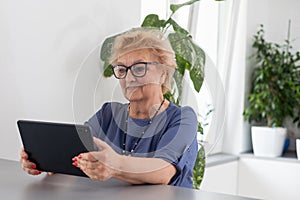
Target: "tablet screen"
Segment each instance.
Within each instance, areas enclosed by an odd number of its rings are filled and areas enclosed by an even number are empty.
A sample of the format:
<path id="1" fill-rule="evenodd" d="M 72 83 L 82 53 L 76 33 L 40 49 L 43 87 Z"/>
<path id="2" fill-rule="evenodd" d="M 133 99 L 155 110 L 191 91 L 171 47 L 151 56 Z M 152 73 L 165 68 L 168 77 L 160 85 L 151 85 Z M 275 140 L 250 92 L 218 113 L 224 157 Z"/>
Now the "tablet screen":
<path id="1" fill-rule="evenodd" d="M 23 144 L 25 150 L 29 156 L 29 160 L 33 162 L 37 165 L 37 169 L 41 171 L 59 173 L 82 176 L 87 176 L 79 169 L 72 165 L 72 158 L 84 152 L 92 151 L 95 149 L 90 129 L 88 126 L 82 125 L 70 124 L 47 122 L 30 121 L 24 120 L 19 120 L 17 123 Z"/>

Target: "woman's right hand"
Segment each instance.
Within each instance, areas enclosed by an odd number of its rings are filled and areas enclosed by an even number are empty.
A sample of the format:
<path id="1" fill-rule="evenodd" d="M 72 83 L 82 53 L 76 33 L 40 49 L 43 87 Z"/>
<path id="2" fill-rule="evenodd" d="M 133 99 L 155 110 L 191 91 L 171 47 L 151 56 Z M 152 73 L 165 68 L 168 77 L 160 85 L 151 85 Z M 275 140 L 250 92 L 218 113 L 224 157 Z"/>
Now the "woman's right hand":
<path id="1" fill-rule="evenodd" d="M 25 151 L 23 147 L 21 150 L 20 156 L 21 156 L 20 160 L 22 167 L 23 170 L 25 171 L 29 174 L 33 175 L 37 175 L 41 174 L 41 171 L 37 170 L 36 168 L 36 164 L 32 162 L 31 163 L 28 159 L 28 155 Z"/>

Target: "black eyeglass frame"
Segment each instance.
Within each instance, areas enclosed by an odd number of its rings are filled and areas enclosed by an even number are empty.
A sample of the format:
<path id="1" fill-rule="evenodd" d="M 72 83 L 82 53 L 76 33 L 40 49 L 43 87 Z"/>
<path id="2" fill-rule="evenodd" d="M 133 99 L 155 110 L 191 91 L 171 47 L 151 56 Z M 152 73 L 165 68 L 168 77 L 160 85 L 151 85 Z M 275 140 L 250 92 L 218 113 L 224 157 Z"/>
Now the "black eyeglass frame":
<path id="1" fill-rule="evenodd" d="M 113 73 L 115 77 L 115 78 L 120 79 L 125 79 L 129 70 L 131 71 L 131 74 L 135 77 L 136 77 L 140 78 L 145 76 L 147 72 L 147 66 L 149 65 L 153 65 L 162 64 L 158 62 L 138 62 L 136 63 L 135 63 L 129 66 L 121 65 L 113 65 L 112 67 Z M 143 75 L 136 75 L 134 71 L 132 71 L 132 67 L 136 66 L 137 65 L 139 64 L 145 64 L 145 71 Z M 124 77 L 120 78 L 115 74 L 114 68 L 119 67 L 120 67 L 120 66 L 125 68 L 126 71 Z"/>

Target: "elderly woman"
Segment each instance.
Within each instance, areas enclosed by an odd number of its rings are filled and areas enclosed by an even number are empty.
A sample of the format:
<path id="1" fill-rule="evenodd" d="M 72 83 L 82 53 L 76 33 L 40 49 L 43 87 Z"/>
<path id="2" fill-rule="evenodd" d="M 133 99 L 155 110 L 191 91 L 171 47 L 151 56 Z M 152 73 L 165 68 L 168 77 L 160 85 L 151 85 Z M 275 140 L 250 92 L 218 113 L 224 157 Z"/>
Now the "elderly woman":
<path id="1" fill-rule="evenodd" d="M 137 28 L 131 30 L 116 37 L 112 50 L 110 62 L 113 68 L 114 76 L 118 79 L 124 95 L 129 102 L 124 104 L 113 102 L 105 103 L 102 107 L 85 125 L 90 125 L 98 151 L 83 153 L 73 158 L 73 165 L 79 168 L 93 180 L 104 181 L 111 178 L 115 178 L 133 184 L 166 184 L 192 188 L 192 171 L 197 153 L 197 143 L 196 139 L 197 127 L 197 121 L 195 113 L 190 107 L 179 107 L 165 99 L 163 95 L 169 90 L 176 65 L 174 58 L 174 53 L 168 40 L 164 38 L 162 33 L 158 30 Z M 35 165 L 27 159 L 27 155 L 22 149 L 21 156 L 22 168 L 30 174 L 40 174 Z"/>

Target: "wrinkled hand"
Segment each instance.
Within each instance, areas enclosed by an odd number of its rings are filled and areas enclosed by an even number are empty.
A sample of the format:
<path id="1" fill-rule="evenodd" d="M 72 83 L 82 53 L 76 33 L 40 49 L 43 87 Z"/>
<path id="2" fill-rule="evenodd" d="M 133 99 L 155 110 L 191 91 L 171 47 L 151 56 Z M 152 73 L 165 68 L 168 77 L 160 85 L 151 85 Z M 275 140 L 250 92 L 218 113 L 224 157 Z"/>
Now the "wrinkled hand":
<path id="1" fill-rule="evenodd" d="M 100 150 L 94 152 L 82 153 L 72 159 L 73 161 L 73 165 L 79 168 L 89 177 L 94 180 L 103 181 L 107 180 L 115 176 L 118 171 L 120 164 L 120 159 L 121 155 L 118 154 L 106 143 L 97 138 L 94 137 L 94 142 L 98 148 Z"/>
<path id="2" fill-rule="evenodd" d="M 21 156 L 20 160 L 22 167 L 22 169 L 28 173 L 29 174 L 34 175 L 38 175 L 42 173 L 43 172 L 36 169 L 36 164 L 28 160 L 28 156 L 23 147 L 22 149 L 21 147 L 20 158 Z M 48 175 L 52 175 L 54 173 L 50 172 L 47 172 Z"/>

